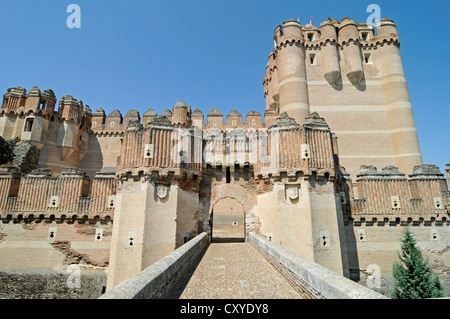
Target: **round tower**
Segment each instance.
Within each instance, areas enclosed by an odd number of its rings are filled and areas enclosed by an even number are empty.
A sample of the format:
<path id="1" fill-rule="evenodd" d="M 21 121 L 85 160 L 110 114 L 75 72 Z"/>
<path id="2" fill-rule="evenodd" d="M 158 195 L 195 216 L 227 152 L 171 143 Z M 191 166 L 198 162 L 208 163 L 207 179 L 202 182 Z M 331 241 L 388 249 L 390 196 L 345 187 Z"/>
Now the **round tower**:
<path id="1" fill-rule="evenodd" d="M 172 124 L 176 126 L 177 127 L 189 127 L 190 125 L 190 107 L 186 105 L 185 101 L 179 100 L 175 105 L 173 109 Z"/>
<path id="2" fill-rule="evenodd" d="M 301 28 L 300 23 L 294 20 L 288 20 L 283 23 L 283 29 L 279 25 L 275 30 L 274 36 L 278 71 L 279 105 L 279 114 L 285 112 L 291 117 L 295 119 L 298 124 L 304 123 L 305 118 L 308 117 L 310 112 L 306 73 L 304 39 Z"/>
<path id="3" fill-rule="evenodd" d="M 339 26 L 339 32 L 338 37 L 340 45 L 342 48 L 342 54 L 346 70 L 345 71 L 347 77 L 354 86 L 359 86 L 364 74 L 362 62 L 361 50 L 359 44 L 359 36 L 358 25 L 353 19 L 343 18 Z"/>
<path id="4" fill-rule="evenodd" d="M 320 24 L 320 37 L 322 57 L 322 67 L 325 78 L 331 86 L 335 86 L 340 78 L 341 74 L 340 70 L 338 54 L 337 49 L 337 35 L 335 25 L 331 19 L 327 19 Z"/>
<path id="5" fill-rule="evenodd" d="M 396 163 L 400 171 L 408 174 L 413 171 L 414 166 L 423 164 L 423 161 L 419 144 L 418 137 L 408 90 L 399 49 L 399 41 L 397 29 L 393 21 L 385 18 L 379 22 L 377 29 L 378 33 L 374 40 L 378 46 L 375 51 L 378 68 L 381 87 L 384 95 L 390 130 L 391 139 Z"/>

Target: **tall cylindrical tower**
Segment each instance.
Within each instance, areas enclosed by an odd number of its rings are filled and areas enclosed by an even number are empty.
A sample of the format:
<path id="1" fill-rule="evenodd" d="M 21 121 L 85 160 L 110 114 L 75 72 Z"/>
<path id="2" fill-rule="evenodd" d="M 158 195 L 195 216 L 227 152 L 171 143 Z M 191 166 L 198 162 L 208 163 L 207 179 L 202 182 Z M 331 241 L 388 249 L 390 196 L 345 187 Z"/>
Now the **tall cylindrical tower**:
<path id="1" fill-rule="evenodd" d="M 321 23 L 320 28 L 321 37 L 320 38 L 322 57 L 322 66 L 325 79 L 326 79 L 331 86 L 335 86 L 341 76 L 337 48 L 337 38 L 336 29 L 334 23 L 330 18 Z"/>
<path id="2" fill-rule="evenodd" d="M 286 112 L 291 117 L 295 119 L 298 124 L 303 124 L 305 119 L 310 113 L 306 73 L 305 60 L 304 38 L 302 34 L 300 23 L 294 20 L 288 20 L 283 23 L 283 30 L 279 25 L 275 30 L 274 41 L 275 39 L 275 53 L 277 58 L 279 97 L 279 110 L 280 114 Z"/>
<path id="3" fill-rule="evenodd" d="M 376 60 L 378 66 L 380 83 L 384 97 L 388 119 L 392 144 L 396 163 L 400 171 L 408 174 L 412 172 L 414 166 L 423 164 L 421 152 L 411 104 L 399 48 L 399 41 L 397 29 L 393 21 L 385 18 L 378 22 L 378 33 L 376 39 L 377 50 L 375 50 Z"/>

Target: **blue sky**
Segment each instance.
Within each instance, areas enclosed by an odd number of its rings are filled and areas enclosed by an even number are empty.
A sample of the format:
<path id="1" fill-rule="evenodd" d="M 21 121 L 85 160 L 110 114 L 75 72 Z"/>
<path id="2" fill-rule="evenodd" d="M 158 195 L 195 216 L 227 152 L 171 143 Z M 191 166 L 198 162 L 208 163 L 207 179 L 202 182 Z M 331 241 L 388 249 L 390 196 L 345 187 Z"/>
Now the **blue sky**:
<path id="1" fill-rule="evenodd" d="M 277 25 L 288 19 L 300 19 L 302 24 L 308 23 L 312 15 L 315 26 L 328 17 L 339 19 L 348 16 L 358 22 L 365 21 L 369 15 L 365 9 L 373 2 L 381 7 L 381 16 L 393 19 L 398 27 L 401 43 L 401 52 L 420 141 L 424 162 L 438 165 L 443 172 L 446 163 L 450 162 L 449 105 L 450 98 L 449 71 L 450 1 L 376 1 L 326 1 L 208 0 L 163 1 L 85 0 L 0 0 L 0 37 L 2 41 L 0 53 L 0 93 L 4 94 L 9 87 L 21 86 L 29 90 L 36 85 L 42 90 L 52 88 L 58 97 L 71 95 L 87 104 L 94 110 L 101 107 L 108 113 L 115 109 L 120 109 L 123 115 L 130 109 L 137 109 L 142 113 L 151 108 L 160 114 L 181 99 L 206 113 L 216 106 L 225 114 L 235 108 L 244 115 L 251 109 L 265 112 L 262 81 L 269 52 L 273 49 L 273 31 Z M 67 6 L 73 2 L 81 7 L 81 29 L 70 29 L 66 26 Z"/>

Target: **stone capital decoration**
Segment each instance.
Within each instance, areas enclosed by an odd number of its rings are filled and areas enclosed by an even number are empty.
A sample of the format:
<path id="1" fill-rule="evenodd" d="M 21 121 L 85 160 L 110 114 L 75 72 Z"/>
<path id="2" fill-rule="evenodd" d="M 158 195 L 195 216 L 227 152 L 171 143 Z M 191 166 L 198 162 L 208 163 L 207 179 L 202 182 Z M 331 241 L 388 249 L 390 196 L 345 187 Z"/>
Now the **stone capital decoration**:
<path id="1" fill-rule="evenodd" d="M 169 188 L 169 186 L 167 185 L 162 184 L 158 184 L 156 187 L 157 196 L 161 199 L 163 199 L 167 196 Z"/>

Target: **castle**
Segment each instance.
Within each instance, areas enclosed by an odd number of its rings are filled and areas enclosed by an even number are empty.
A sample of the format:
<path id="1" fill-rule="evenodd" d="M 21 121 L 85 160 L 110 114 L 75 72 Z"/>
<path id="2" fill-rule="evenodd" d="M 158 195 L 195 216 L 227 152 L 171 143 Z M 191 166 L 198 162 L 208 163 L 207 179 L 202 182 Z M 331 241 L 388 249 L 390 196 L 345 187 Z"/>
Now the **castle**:
<path id="1" fill-rule="evenodd" d="M 0 135 L 3 139 L 0 173 L 0 271 L 44 271 L 63 272 L 69 264 L 79 264 L 93 274 L 95 289 L 105 283 L 108 290 L 159 260 L 201 232 L 207 231 L 212 241 L 245 240 L 248 233 L 253 231 L 286 248 L 349 278 L 362 281 L 370 264 L 379 266 L 383 275 L 388 279 L 398 252 L 398 243 L 405 226 L 411 226 L 417 239 L 448 287 L 449 247 L 450 163 L 446 171 L 447 179 L 437 166 L 423 163 L 399 49 L 399 38 L 394 21 L 381 19 L 375 33 L 373 27 L 344 17 L 341 21 L 328 18 L 317 27 L 290 20 L 275 28 L 274 50 L 270 52 L 263 82 L 265 104 L 264 119 L 258 111 L 249 111 L 245 118 L 235 109 L 224 117 L 219 109 L 212 109 L 206 116 L 181 100 L 160 115 L 151 109 L 141 115 L 135 110 L 128 111 L 124 118 L 118 109 L 108 115 L 100 108 L 94 112 L 80 100 L 67 95 L 58 100 L 52 90 L 10 88 L 4 96 L 0 111 Z"/>

